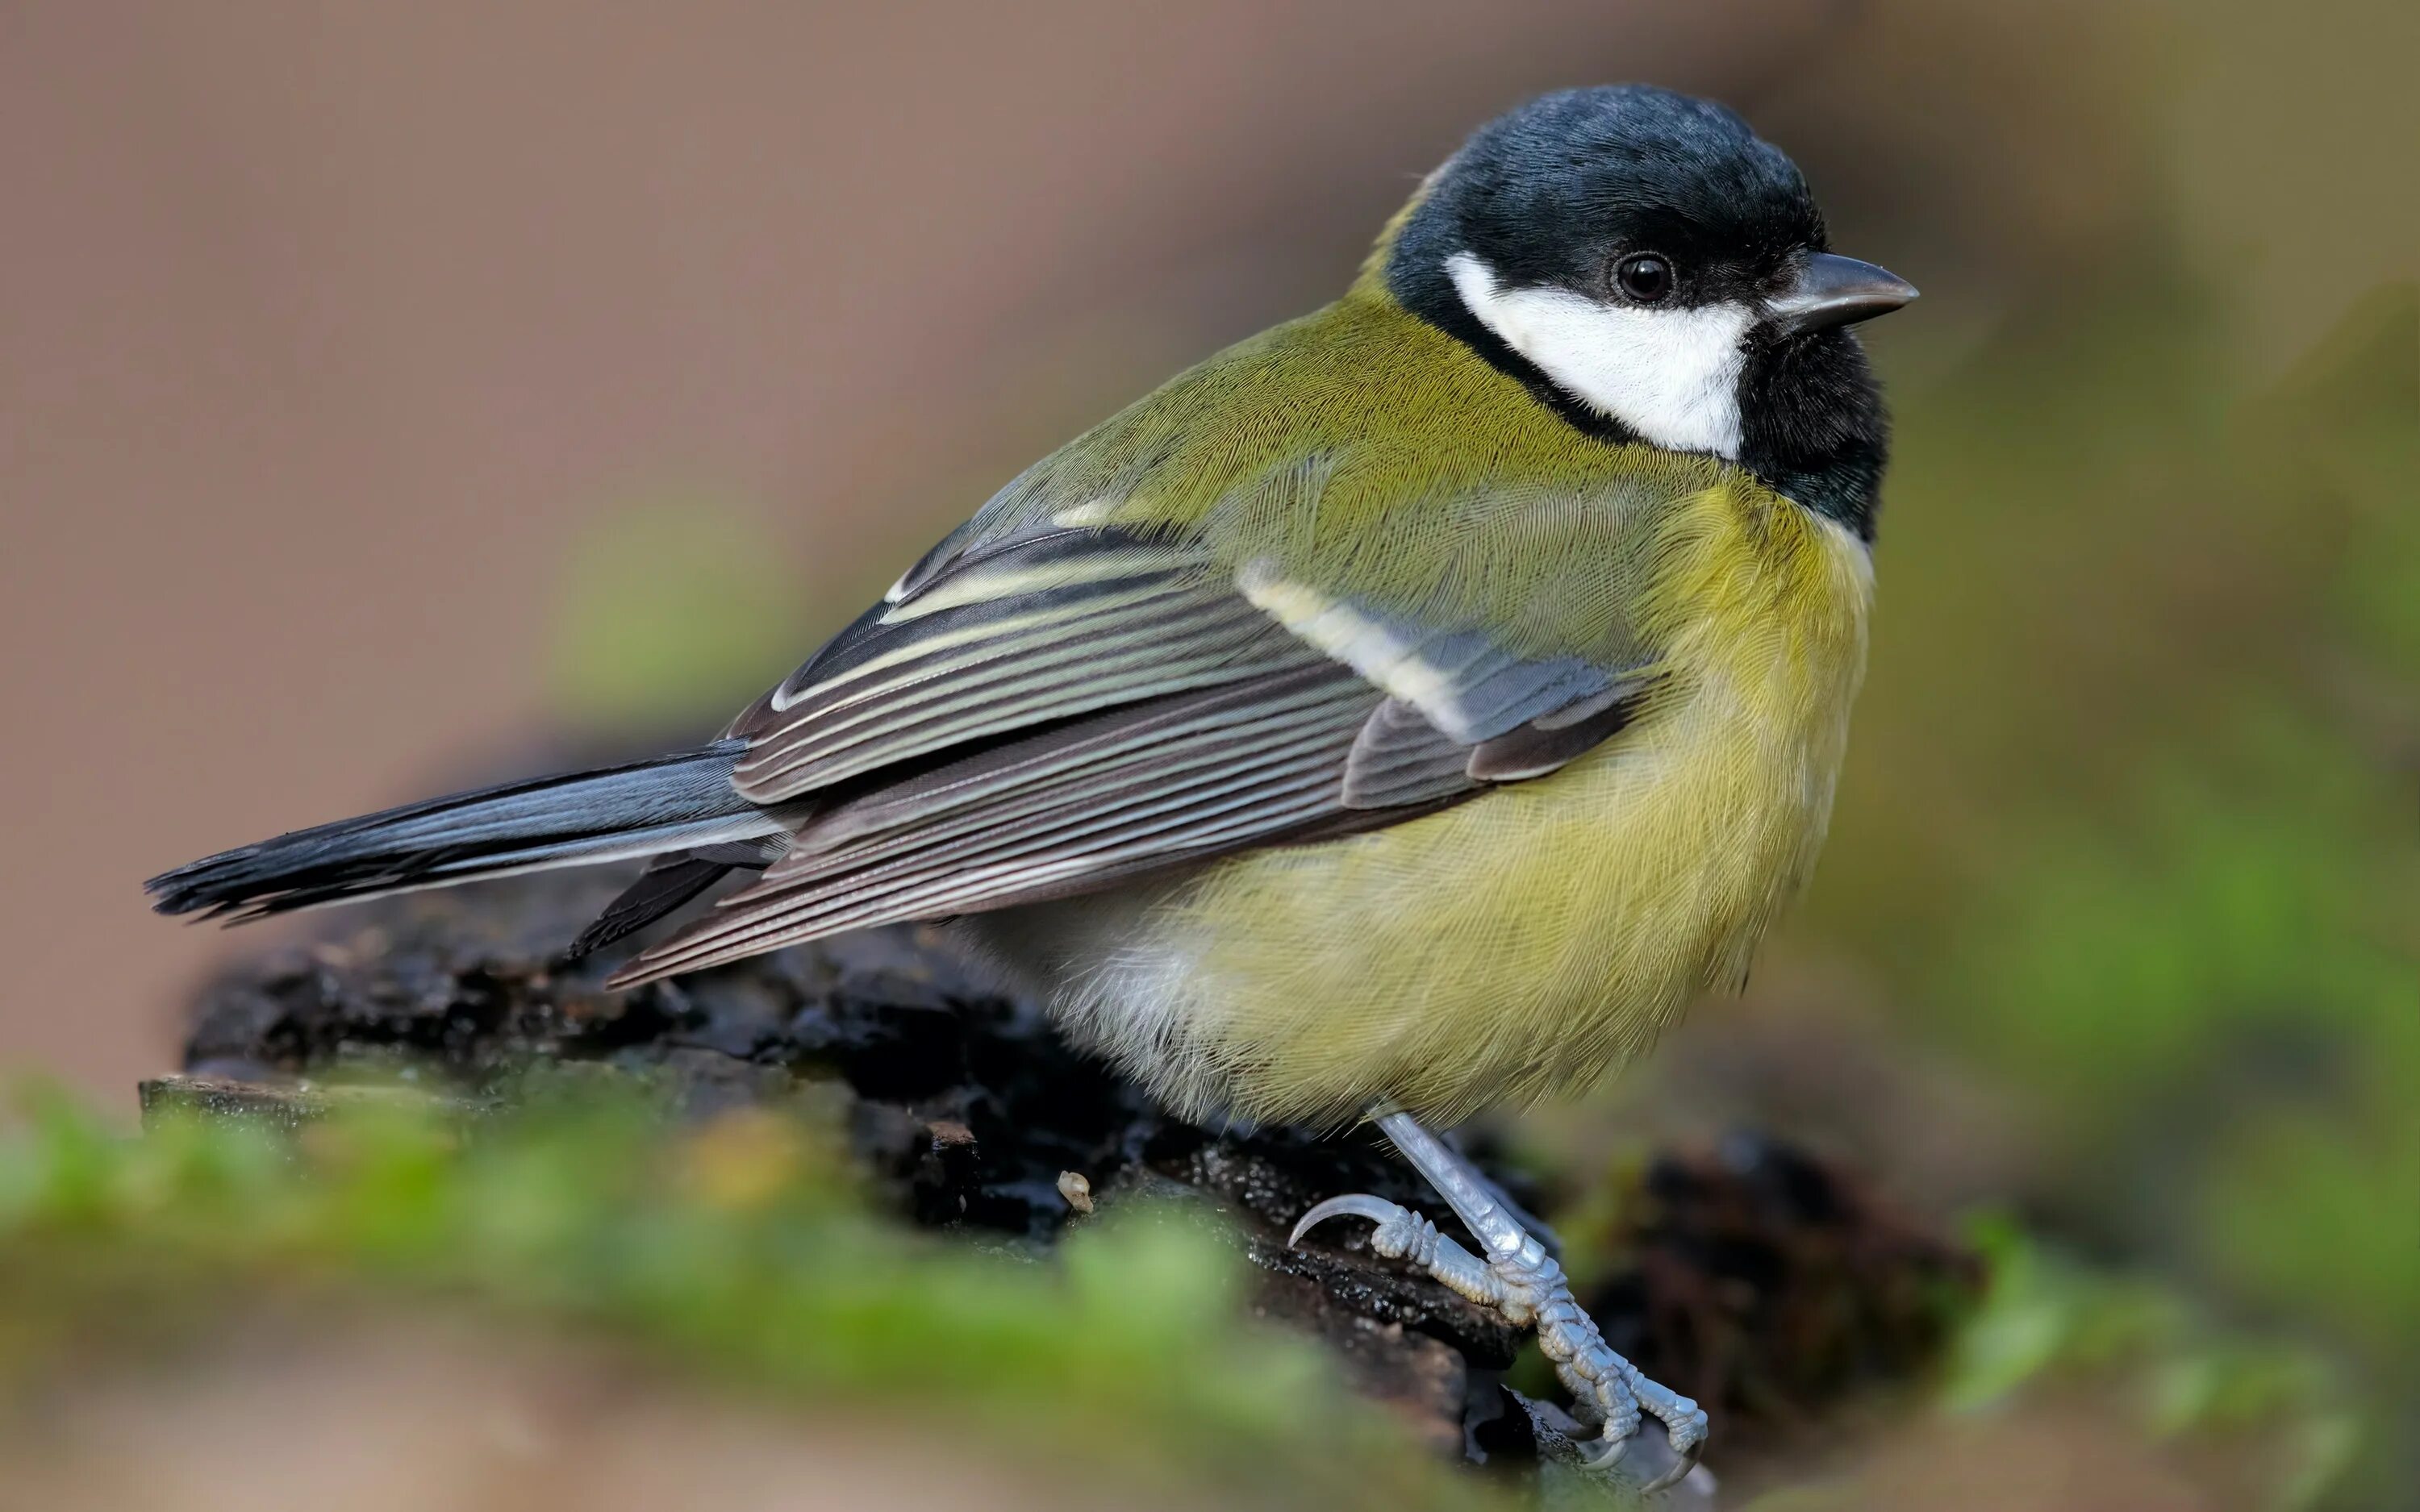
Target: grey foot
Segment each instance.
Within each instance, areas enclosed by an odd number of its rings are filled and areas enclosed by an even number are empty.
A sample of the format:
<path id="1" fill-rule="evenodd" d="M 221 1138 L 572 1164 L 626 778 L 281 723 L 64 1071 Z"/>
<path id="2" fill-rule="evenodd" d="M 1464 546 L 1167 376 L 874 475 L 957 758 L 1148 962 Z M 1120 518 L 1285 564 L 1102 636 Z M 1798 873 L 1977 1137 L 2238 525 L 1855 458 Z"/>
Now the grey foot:
<path id="1" fill-rule="evenodd" d="M 1542 1245 L 1485 1194 L 1474 1170 L 1404 1115 L 1391 1112 L 1377 1119 L 1401 1151 L 1434 1184 L 1489 1252 L 1483 1259 L 1444 1235 L 1429 1220 L 1391 1201 L 1367 1195 L 1334 1197 L 1304 1213 L 1289 1241 L 1294 1243 L 1328 1218 L 1351 1215 L 1373 1220 L 1373 1248 L 1385 1257 L 1408 1259 L 1460 1295 L 1497 1312 L 1515 1326 L 1534 1326 L 1541 1349 L 1583 1412 L 1592 1411 L 1603 1426 L 1595 1441 L 1584 1446 L 1588 1470 L 1612 1473 L 1638 1437 L 1642 1414 L 1662 1424 L 1674 1459 L 1637 1489 L 1647 1494 L 1676 1485 L 1693 1470 L 1707 1434 L 1707 1416 L 1695 1402 L 1652 1381 L 1610 1348 L 1575 1299 L 1561 1268 Z"/>

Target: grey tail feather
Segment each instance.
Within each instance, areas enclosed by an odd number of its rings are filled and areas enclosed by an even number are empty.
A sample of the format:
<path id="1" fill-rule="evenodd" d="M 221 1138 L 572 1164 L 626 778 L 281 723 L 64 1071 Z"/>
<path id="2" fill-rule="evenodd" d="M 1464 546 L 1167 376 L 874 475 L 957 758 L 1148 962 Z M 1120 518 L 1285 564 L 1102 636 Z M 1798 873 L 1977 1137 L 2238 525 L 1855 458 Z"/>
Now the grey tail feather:
<path id="1" fill-rule="evenodd" d="M 516 872 L 643 856 L 778 833 L 783 824 L 736 793 L 730 777 L 746 742 L 727 739 L 700 748 L 613 767 L 541 778 L 442 797 L 294 832 L 197 860 L 145 883 L 156 911 L 239 921 L 327 903 Z"/>
<path id="2" fill-rule="evenodd" d="M 734 870 L 761 871 L 787 848 L 789 836 L 782 835 L 672 853 L 658 857 L 584 929 L 565 951 L 566 961 L 576 961 L 642 930 L 682 908 Z"/>

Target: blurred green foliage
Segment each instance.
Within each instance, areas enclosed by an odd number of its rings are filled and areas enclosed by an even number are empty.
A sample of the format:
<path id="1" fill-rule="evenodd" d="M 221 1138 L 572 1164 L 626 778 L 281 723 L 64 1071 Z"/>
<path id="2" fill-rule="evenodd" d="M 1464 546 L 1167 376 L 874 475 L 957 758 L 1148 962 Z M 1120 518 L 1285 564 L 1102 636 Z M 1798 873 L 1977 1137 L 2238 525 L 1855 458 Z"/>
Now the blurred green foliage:
<path id="1" fill-rule="evenodd" d="M 1972 1236 L 1987 1263 L 1991 1283 L 1983 1302 L 1960 1334 L 1942 1388 L 1942 1406 L 1954 1412 L 1988 1412 L 2030 1386 L 2115 1378 L 2144 1434 L 2167 1441 L 2194 1436 L 2260 1445 L 2269 1489 L 2257 1503 L 2283 1510 L 2309 1506 L 2338 1485 L 2360 1435 L 2344 1383 L 2318 1352 L 2218 1327 L 2173 1288 L 2148 1278 L 2096 1271 L 2043 1246 L 2012 1223 L 1994 1217 L 1975 1224 Z"/>
<path id="2" fill-rule="evenodd" d="M 2390 1427 L 2420 1409 L 2420 300 L 2402 283 L 2354 300 L 2333 332 L 2280 379 L 2242 389 L 2226 380 L 2218 311 L 2173 270 L 2005 337 L 1904 407 L 1905 461 L 1893 487 L 1906 529 L 1885 539 L 1884 627 L 1834 848 L 1815 902 L 1819 930 L 1888 985 L 1909 1028 L 2019 1099 L 2040 1138 L 2027 1202 L 2051 1223 L 2140 1262 L 2161 1263 L 2216 1299 L 2313 1332 L 2359 1362 L 2380 1395 L 2381 1424 L 2344 1505 L 2412 1505 L 2412 1440 Z"/>
<path id="3" fill-rule="evenodd" d="M 1885 629 L 1834 861 L 1818 901 L 1823 925 L 1895 987 L 1910 1026 L 2024 1099 L 2042 1137 L 2033 1202 L 2061 1224 L 2267 1314 L 2321 1331 L 2363 1361 L 2395 1422 L 2420 1402 L 2420 300 L 2397 284 L 2355 301 L 2329 337 L 2278 381 L 2236 393 L 2223 379 L 2214 307 L 2184 297 L 2106 299 L 2092 318 L 2014 334 L 1907 409 L 1906 548 L 1886 540 Z M 2408 1473 L 2408 1438 L 2381 1433 L 2355 1504 L 2373 1504 Z"/>
<path id="4" fill-rule="evenodd" d="M 110 1338 L 157 1353 L 163 1332 L 240 1313 L 235 1304 L 358 1305 L 401 1300 L 485 1310 L 514 1327 L 573 1321 L 629 1340 L 718 1380 L 861 1405 L 890 1402 L 961 1447 L 1055 1459 L 1111 1486 L 1182 1488 L 1266 1505 L 1323 1506 L 1368 1494 L 1401 1507 L 1478 1507 L 1495 1503 L 1344 1387 L 1315 1347 L 1243 1322 L 1240 1256 L 1195 1218 L 1135 1210 L 1085 1227 L 1049 1262 L 923 1235 L 873 1215 L 851 1189 L 836 1148 L 811 1120 L 751 1111 L 675 1134 L 645 1098 L 588 1087 L 463 1127 L 409 1097 L 358 1099 L 291 1138 L 245 1122 L 173 1116 L 132 1138 L 63 1095 L 37 1095 L 0 1143 L 0 1386 L 105 1359 Z"/>

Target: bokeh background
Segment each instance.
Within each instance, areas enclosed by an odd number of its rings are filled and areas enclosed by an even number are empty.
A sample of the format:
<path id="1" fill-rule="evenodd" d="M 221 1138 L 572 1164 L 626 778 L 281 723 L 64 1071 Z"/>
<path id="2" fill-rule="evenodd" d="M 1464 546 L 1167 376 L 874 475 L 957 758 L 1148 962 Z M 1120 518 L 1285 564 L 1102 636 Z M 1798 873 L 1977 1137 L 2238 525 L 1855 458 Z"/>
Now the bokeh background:
<path id="1" fill-rule="evenodd" d="M 1332 295 L 1386 214 L 1475 122 L 1543 87 L 1638 77 L 1725 99 L 1799 158 L 1828 208 L 1837 245 L 1911 277 L 1924 301 L 1870 330 L 1901 437 L 1882 524 L 1877 640 L 1832 842 L 1810 899 L 1740 1004 L 1709 1005 L 1659 1057 L 1593 1102 L 1523 1125 L 1543 1160 L 1578 1160 L 1637 1130 L 1711 1129 L 1742 1116 L 1850 1151 L 1925 1211 L 1995 1208 L 2095 1262 L 2155 1276 L 2209 1316 L 2319 1359 L 2363 1420 L 2348 1505 L 2415 1504 L 2420 1385 L 2420 11 L 2399 0 L 2007 5 L 1922 0 L 1113 5 L 427 4 L 391 7 L 12 0 L 0 6 L 0 688 L 7 869 L 0 872 L 0 1065 L 51 1069 L 131 1110 L 131 1082 L 172 1061 L 181 995 L 237 939 L 149 918 L 138 880 L 205 851 L 414 795 L 546 738 L 708 725 L 781 671 L 1021 464 L 1196 357 Z M 2222 1505 L 2185 1481 L 2113 1505 Z"/>

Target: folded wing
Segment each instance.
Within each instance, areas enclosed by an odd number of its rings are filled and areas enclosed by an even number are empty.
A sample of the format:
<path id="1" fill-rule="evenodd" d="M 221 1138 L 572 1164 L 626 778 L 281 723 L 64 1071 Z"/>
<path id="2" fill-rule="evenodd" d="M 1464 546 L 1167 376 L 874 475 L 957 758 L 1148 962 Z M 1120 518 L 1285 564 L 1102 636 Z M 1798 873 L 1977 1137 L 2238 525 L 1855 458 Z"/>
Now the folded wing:
<path id="1" fill-rule="evenodd" d="M 813 806 L 810 817 L 756 883 L 622 971 L 623 984 L 694 970 L 850 928 L 977 912 L 1060 897 L 1248 847 L 1330 837 L 1405 821 L 1559 765 L 1622 728 L 1652 672 L 1508 656 L 1472 628 L 1436 628 L 1328 597 L 1249 566 L 1239 575 L 1179 547 L 1103 529 L 1053 527 L 939 553 L 732 727 L 749 744 L 733 781 L 754 803 Z"/>

